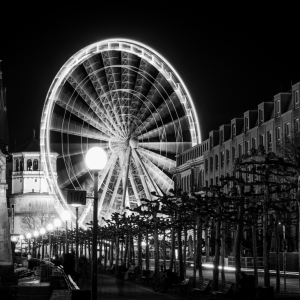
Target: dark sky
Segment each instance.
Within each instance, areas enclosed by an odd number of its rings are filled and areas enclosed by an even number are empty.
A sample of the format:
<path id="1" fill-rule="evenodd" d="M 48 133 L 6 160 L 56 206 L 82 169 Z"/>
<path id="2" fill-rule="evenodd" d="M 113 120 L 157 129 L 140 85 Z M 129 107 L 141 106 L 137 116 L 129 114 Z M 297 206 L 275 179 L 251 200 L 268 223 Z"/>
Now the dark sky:
<path id="1" fill-rule="evenodd" d="M 54 77 L 60 68 L 71 56 L 82 48 L 99 40 L 117 37 L 134 39 L 148 45 L 168 59 L 185 83 L 195 103 L 200 123 L 202 139 L 207 138 L 209 131 L 216 129 L 222 124 L 229 123 L 232 118 L 239 117 L 248 109 L 255 109 L 259 103 L 273 100 L 273 96 L 281 91 L 286 92 L 290 90 L 291 84 L 300 81 L 300 53 L 299 49 L 300 29 L 299 13 L 292 7 L 274 7 L 265 9 L 258 7 L 216 7 L 207 8 L 193 5 L 194 1 L 182 1 L 180 7 L 175 0 L 166 5 L 164 1 L 155 2 L 145 1 L 134 2 L 130 1 L 107 1 L 100 6 L 101 1 L 93 2 L 85 1 L 78 6 L 75 1 L 68 5 L 56 5 L 51 2 L 41 2 L 43 6 L 23 6 L 5 7 L 1 5 L 0 34 L 0 56 L 5 83 L 8 93 L 8 108 L 11 143 L 16 140 L 18 146 L 32 137 L 32 129 L 39 130 L 42 109 L 47 92 Z"/>

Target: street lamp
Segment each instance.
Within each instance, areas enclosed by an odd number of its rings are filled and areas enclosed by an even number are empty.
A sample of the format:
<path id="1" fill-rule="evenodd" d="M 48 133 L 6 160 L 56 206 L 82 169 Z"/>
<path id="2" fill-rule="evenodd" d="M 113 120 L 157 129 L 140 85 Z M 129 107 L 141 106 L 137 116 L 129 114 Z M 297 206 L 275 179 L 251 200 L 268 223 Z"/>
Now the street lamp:
<path id="1" fill-rule="evenodd" d="M 46 232 L 47 231 L 43 228 L 41 228 L 40 231 L 42 242 L 42 254 L 41 259 L 44 259 L 44 235 Z"/>
<path id="2" fill-rule="evenodd" d="M 62 218 L 64 222 L 65 220 L 66 226 L 65 243 L 65 253 L 68 253 L 69 249 L 68 244 L 68 227 L 67 223 L 70 219 L 71 221 L 71 215 L 69 211 L 65 210 L 64 210 L 62 214 Z"/>
<path id="3" fill-rule="evenodd" d="M 47 230 L 49 233 L 49 260 L 51 260 L 51 231 L 52 231 L 54 227 L 50 222 L 47 226 Z"/>
<path id="4" fill-rule="evenodd" d="M 98 218 L 97 220 L 98 214 L 98 171 L 102 170 L 105 166 L 107 161 L 107 154 L 102 148 L 98 147 L 94 147 L 89 149 L 85 157 L 85 162 L 88 169 L 94 173 L 94 200 L 93 223 L 93 227 L 92 250 L 92 300 L 97 300 L 97 236 Z"/>

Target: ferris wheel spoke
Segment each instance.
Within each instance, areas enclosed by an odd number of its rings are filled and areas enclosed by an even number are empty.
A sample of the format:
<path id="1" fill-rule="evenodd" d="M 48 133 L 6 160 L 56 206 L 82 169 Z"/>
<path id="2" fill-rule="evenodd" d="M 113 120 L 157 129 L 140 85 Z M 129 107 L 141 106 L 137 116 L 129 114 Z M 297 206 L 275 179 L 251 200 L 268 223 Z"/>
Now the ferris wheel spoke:
<path id="1" fill-rule="evenodd" d="M 141 205 L 141 201 L 140 200 L 138 191 L 136 186 L 136 182 L 135 181 L 132 173 L 132 169 L 130 168 L 129 176 L 130 182 L 131 185 L 134 193 L 134 195 L 138 205 Z"/>
<path id="2" fill-rule="evenodd" d="M 114 130 L 105 122 L 106 118 L 107 117 L 101 119 L 97 116 L 93 110 L 88 111 L 86 108 L 79 104 L 77 100 L 72 101 L 70 100 L 71 96 L 70 97 L 70 98 L 61 96 L 57 99 L 56 104 L 63 108 L 67 111 L 71 113 L 85 122 L 94 127 L 102 132 L 107 135 L 116 135 Z"/>
<path id="3" fill-rule="evenodd" d="M 142 148 L 149 149 L 147 150 L 161 151 L 167 153 L 176 154 L 181 153 L 190 148 L 191 146 L 191 142 L 139 142 L 139 146 Z"/>
<path id="4" fill-rule="evenodd" d="M 173 184 L 172 179 L 170 178 L 159 168 L 151 161 L 145 156 L 141 153 L 144 159 L 144 162 L 141 158 L 141 160 L 144 164 L 146 169 L 147 169 L 148 173 L 160 187 L 163 191 L 168 191 L 171 187 Z"/>
<path id="5" fill-rule="evenodd" d="M 139 147 L 139 152 L 153 163 L 158 166 L 162 169 L 168 172 L 170 172 L 171 169 L 176 167 L 176 162 L 173 160 L 161 155 L 146 149 Z"/>
<path id="6" fill-rule="evenodd" d="M 88 172 L 83 162 L 79 162 L 75 164 L 72 164 L 70 157 L 66 157 L 64 158 L 65 164 L 65 168 L 62 172 L 66 172 L 68 177 L 67 178 L 61 173 L 59 173 L 59 177 L 61 178 L 65 178 L 66 179 L 62 181 L 61 180 L 59 185 L 60 189 L 63 189 L 67 187 L 68 185 L 73 184 L 74 181 L 78 181 L 78 178 L 82 176 Z"/>
<path id="7" fill-rule="evenodd" d="M 52 117 L 50 128 L 51 131 L 53 131 L 82 137 L 95 139 L 98 140 L 108 141 L 111 139 L 106 135 L 93 128 L 91 128 L 84 124 L 80 124 L 80 123 L 73 120 L 65 120 L 60 116 L 54 113 Z"/>
<path id="8" fill-rule="evenodd" d="M 115 125 L 115 123 L 109 115 L 105 114 L 102 108 L 101 108 L 99 100 L 97 100 L 95 96 L 92 95 L 83 87 L 85 82 L 87 81 L 85 77 L 83 82 L 78 81 L 75 77 L 76 76 L 72 75 L 68 77 L 68 81 L 74 89 L 78 94 L 94 112 L 95 113 L 102 119 L 110 130 L 112 132 L 116 132 L 118 134 L 119 130 Z"/>

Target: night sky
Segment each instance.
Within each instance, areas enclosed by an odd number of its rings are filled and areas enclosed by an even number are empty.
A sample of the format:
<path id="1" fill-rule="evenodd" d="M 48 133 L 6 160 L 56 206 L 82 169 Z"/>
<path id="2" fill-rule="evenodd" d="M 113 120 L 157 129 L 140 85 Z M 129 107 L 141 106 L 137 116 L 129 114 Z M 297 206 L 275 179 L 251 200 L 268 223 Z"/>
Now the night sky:
<path id="1" fill-rule="evenodd" d="M 54 77 L 64 63 L 75 53 L 85 46 L 104 39 L 120 37 L 137 40 L 151 47 L 165 57 L 180 75 L 188 89 L 196 106 L 203 140 L 207 138 L 210 130 L 218 129 L 220 125 L 229 123 L 232 118 L 241 117 L 244 111 L 256 108 L 259 103 L 273 100 L 273 96 L 280 92 L 288 92 L 293 84 L 300 81 L 300 50 L 298 46 L 300 38 L 300 19 L 295 7 L 279 7 L 263 9 L 259 7 L 248 8 L 236 7 L 230 8 L 193 6 L 194 1 L 183 1 L 179 7 L 176 0 L 162 5 L 165 1 L 156 2 L 144 1 L 135 2 L 129 1 L 107 1 L 102 5 L 91 4 L 88 0 L 77 7 L 76 1 L 69 5 L 56 5 L 51 2 L 40 2 L 43 6 L 27 6 L 0 7 L 1 13 L 0 56 L 5 86 L 7 87 L 8 111 L 11 145 L 15 142 L 20 145 L 32 137 L 33 127 L 39 132 L 41 114 L 47 92 Z"/>

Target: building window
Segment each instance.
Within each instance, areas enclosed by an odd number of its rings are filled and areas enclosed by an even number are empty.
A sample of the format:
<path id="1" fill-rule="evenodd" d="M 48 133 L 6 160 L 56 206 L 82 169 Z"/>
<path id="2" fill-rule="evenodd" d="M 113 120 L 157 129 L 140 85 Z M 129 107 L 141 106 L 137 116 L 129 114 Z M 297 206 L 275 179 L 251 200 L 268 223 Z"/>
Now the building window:
<path id="1" fill-rule="evenodd" d="M 215 184 L 218 185 L 219 184 L 219 180 L 217 175 L 215 179 Z"/>
<path id="2" fill-rule="evenodd" d="M 233 139 L 236 135 L 236 124 L 232 124 L 232 137 Z"/>
<path id="3" fill-rule="evenodd" d="M 210 181 L 210 186 L 213 186 L 213 178 L 211 178 Z"/>
<path id="4" fill-rule="evenodd" d="M 280 102 L 278 99 L 275 103 L 276 117 L 279 117 L 280 115 Z"/>
<path id="5" fill-rule="evenodd" d="M 294 121 L 294 130 L 295 132 L 299 132 L 300 131 L 299 122 L 299 118 L 296 118 Z"/>
<path id="6" fill-rule="evenodd" d="M 20 161 L 20 171 L 23 171 L 24 169 L 24 163 L 23 159 L 21 160 Z"/>
<path id="7" fill-rule="evenodd" d="M 241 157 L 243 153 L 242 150 L 242 144 L 239 144 L 238 147 L 238 156 Z"/>
<path id="8" fill-rule="evenodd" d="M 260 146 L 264 146 L 264 134 L 260 134 L 259 137 L 259 144 Z"/>
<path id="9" fill-rule="evenodd" d="M 230 162 L 230 153 L 229 149 L 226 149 L 226 165 L 228 166 Z"/>
<path id="10" fill-rule="evenodd" d="M 32 171 L 32 161 L 33 160 L 29 159 L 27 161 L 27 171 Z"/>
<path id="11" fill-rule="evenodd" d="M 213 137 L 211 136 L 209 137 L 210 143 L 210 149 L 214 148 L 213 147 Z"/>
<path id="12" fill-rule="evenodd" d="M 247 156 L 249 149 L 249 141 L 245 141 L 245 153 Z"/>
<path id="13" fill-rule="evenodd" d="M 236 155 L 235 151 L 235 147 L 232 147 L 232 161 L 234 161 Z"/>
<path id="14" fill-rule="evenodd" d="M 33 164 L 33 170 L 36 171 L 38 170 L 38 160 L 36 159 L 34 159 Z"/>
<path id="15" fill-rule="evenodd" d="M 259 126 L 261 126 L 264 122 L 264 118 L 263 109 L 260 109 L 259 112 Z"/>
<path id="16" fill-rule="evenodd" d="M 280 144 L 281 136 L 280 127 L 277 127 L 276 130 L 276 138 L 277 144 Z"/>
<path id="17" fill-rule="evenodd" d="M 225 167 L 224 166 L 224 151 L 222 151 L 221 154 L 221 168 Z"/>
<path id="18" fill-rule="evenodd" d="M 220 130 L 220 143 L 221 145 L 224 141 L 223 130 Z"/>
<path id="19" fill-rule="evenodd" d="M 296 90 L 294 92 L 294 97 L 295 109 L 298 108 L 299 108 L 299 92 L 300 91 Z"/>
<path id="20" fill-rule="evenodd" d="M 219 163 L 218 156 L 216 153 L 215 158 L 215 168 L 217 171 L 219 167 Z"/>
<path id="21" fill-rule="evenodd" d="M 205 171 L 207 174 L 208 170 L 208 161 L 209 160 L 205 159 Z"/>
<path id="22" fill-rule="evenodd" d="M 213 171 L 213 157 L 210 157 L 210 171 Z"/>
<path id="23" fill-rule="evenodd" d="M 268 151 L 272 151 L 272 132 L 271 130 L 267 132 L 267 143 Z"/>
<path id="24" fill-rule="evenodd" d="M 245 133 L 248 132 L 249 128 L 249 117 L 247 117 L 249 116 L 245 117 L 244 124 L 245 122 Z"/>
<path id="25" fill-rule="evenodd" d="M 252 149 L 256 149 L 257 145 L 256 147 L 256 138 L 252 138 Z"/>
<path id="26" fill-rule="evenodd" d="M 288 122 L 284 124 L 285 132 L 284 130 L 285 134 L 285 137 L 289 137 L 290 135 L 290 123 Z"/>
<path id="27" fill-rule="evenodd" d="M 18 173 L 19 169 L 19 159 L 16 159 L 15 162 L 15 171 L 17 171 Z"/>

